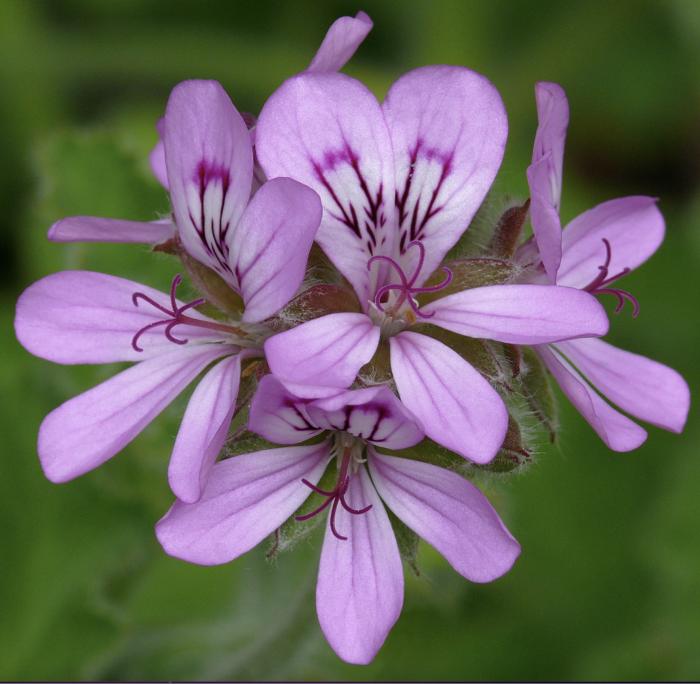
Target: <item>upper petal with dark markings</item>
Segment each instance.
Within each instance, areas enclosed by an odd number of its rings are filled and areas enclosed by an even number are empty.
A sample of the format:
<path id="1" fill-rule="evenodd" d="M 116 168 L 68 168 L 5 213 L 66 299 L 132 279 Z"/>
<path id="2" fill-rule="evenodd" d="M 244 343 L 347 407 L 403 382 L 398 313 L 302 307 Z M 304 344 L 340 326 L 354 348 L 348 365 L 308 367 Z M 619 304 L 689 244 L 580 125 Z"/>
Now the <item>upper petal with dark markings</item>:
<path id="1" fill-rule="evenodd" d="M 315 400 L 308 405 L 308 414 L 314 424 L 329 430 L 344 431 L 368 442 L 390 449 L 401 449 L 413 446 L 423 439 L 424 433 L 418 420 L 385 385 L 355 390 L 346 390 L 332 397 Z"/>
<path id="2" fill-rule="evenodd" d="M 250 196 L 253 168 L 253 155 L 249 132 L 241 116 L 220 84 L 214 81 L 186 81 L 173 88 L 166 110 L 164 128 L 165 159 L 173 209 L 180 238 L 186 249 L 193 257 L 216 270 L 231 285 L 237 288 L 237 282 L 229 266 L 230 242 L 234 228 L 240 219 Z"/>
<path id="3" fill-rule="evenodd" d="M 449 249 L 455 244 L 467 227 L 489 189 L 500 166 L 507 136 L 507 119 L 501 98 L 494 86 L 484 77 L 463 67 L 431 66 L 417 69 L 406 74 L 396 81 L 387 94 L 383 107 L 393 146 L 396 180 L 396 198 L 400 228 L 399 245 L 405 272 L 414 271 L 416 253 L 405 249 L 411 241 L 420 240 L 425 245 L 427 254 L 417 284 L 421 284 L 438 266 Z"/>
<path id="4" fill-rule="evenodd" d="M 285 82 L 268 100 L 261 113 L 257 128 L 256 149 L 261 165 L 268 177 L 288 176 L 313 188 L 321 197 L 324 213 L 317 240 L 336 266 L 353 285 L 364 309 L 383 275 L 382 268 L 367 269 L 367 262 L 372 255 L 393 255 L 396 228 L 394 218 L 394 180 L 393 157 L 389 135 L 380 106 L 373 94 L 359 82 L 341 74 L 316 73 L 299 75 Z"/>

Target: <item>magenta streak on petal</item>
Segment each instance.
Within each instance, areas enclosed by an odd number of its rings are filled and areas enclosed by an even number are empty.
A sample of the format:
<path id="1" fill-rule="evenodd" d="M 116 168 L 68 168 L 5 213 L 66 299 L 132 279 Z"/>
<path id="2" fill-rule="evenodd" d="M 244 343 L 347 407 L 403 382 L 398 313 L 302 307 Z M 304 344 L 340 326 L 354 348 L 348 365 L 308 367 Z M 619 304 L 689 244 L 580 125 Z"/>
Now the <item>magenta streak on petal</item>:
<path id="1" fill-rule="evenodd" d="M 360 509 L 355 509 L 349 506 L 345 499 L 345 494 L 349 486 L 350 480 L 350 476 L 348 476 L 348 469 L 351 457 L 351 449 L 347 446 L 344 451 L 340 469 L 335 487 L 331 491 L 324 490 L 305 479 L 301 479 L 303 483 L 313 491 L 327 498 L 322 504 L 311 512 L 300 516 L 295 516 L 295 520 L 300 521 L 305 521 L 317 515 L 323 511 L 332 503 L 330 518 L 330 529 L 334 536 L 340 540 L 347 540 L 347 538 L 339 533 L 335 526 L 335 517 L 339 502 L 345 510 L 354 515 L 359 515 L 367 513 L 372 507 L 372 503 Z"/>
<path id="2" fill-rule="evenodd" d="M 295 402 L 290 400 L 284 404 L 294 412 L 295 416 L 299 418 L 302 424 L 301 425 L 297 425 L 291 422 L 287 419 L 284 421 L 295 430 L 301 432 L 314 432 L 318 430 L 318 427 L 313 425 L 298 407 L 297 404 L 305 401 L 301 399 Z"/>
<path id="3" fill-rule="evenodd" d="M 200 206 L 200 212 L 199 221 L 196 221 L 190 209 L 189 214 L 190 220 L 200 239 L 207 253 L 215 259 L 221 269 L 227 273 L 232 273 L 228 262 L 229 248 L 226 239 L 230 226 L 230 220 L 224 224 L 223 214 L 228 192 L 231 186 L 231 179 L 230 170 L 220 165 L 213 165 L 202 159 L 197 166 L 193 179 L 198 187 Z M 211 230 L 208 235 L 206 228 L 205 205 L 205 196 L 209 183 L 221 182 L 222 192 L 219 211 L 218 225 L 215 224 L 215 217 L 210 217 Z"/>
<path id="4" fill-rule="evenodd" d="M 380 183 L 375 195 L 373 195 L 359 166 L 359 157 L 344 140 L 345 147 L 338 152 L 330 150 L 325 153 L 321 164 L 312 159 L 310 161 L 319 180 L 329 193 L 341 215 L 332 214 L 334 218 L 345 225 L 361 240 L 363 239 L 363 227 L 367 238 L 365 246 L 372 255 L 378 246 L 377 229 L 383 227 L 386 221 L 384 213 L 380 211 L 383 201 L 383 185 Z M 361 190 L 367 202 L 367 206 L 363 207 L 359 214 L 354 205 L 350 204 L 348 208 L 344 207 L 333 187 L 325 175 L 324 170 L 332 170 L 341 163 L 347 164 L 353 169 Z"/>
<path id="5" fill-rule="evenodd" d="M 408 239 L 412 242 L 422 239 L 426 224 L 442 209 L 442 205 L 435 207 L 435 203 L 445 180 L 452 170 L 453 153 L 444 153 L 434 148 L 423 148 L 423 141 L 418 139 L 414 148 L 410 152 L 410 168 L 402 194 L 397 190 L 395 196 L 395 203 L 399 213 L 399 225 L 402 229 L 399 248 L 402 255 L 411 245 L 406 243 Z M 423 216 L 419 222 L 420 195 L 416 201 L 411 215 L 410 224 L 408 230 L 403 230 L 408 214 L 406 207 L 413 181 L 415 169 L 420 152 L 429 162 L 437 158 L 442 165 L 440 177 L 432 193 Z"/>
<path id="6" fill-rule="evenodd" d="M 407 279 L 402 267 L 391 257 L 380 255 L 374 256 L 369 259 L 367 264 L 368 270 L 376 261 L 383 261 L 390 264 L 397 272 L 402 283 L 387 284 L 379 288 L 375 294 L 374 303 L 381 312 L 385 311 L 382 301 L 383 297 L 391 290 L 397 290 L 401 292 L 400 298 L 393 306 L 396 311 L 407 300 L 415 314 L 422 318 L 429 318 L 435 315 L 435 311 L 427 314 L 420 311 L 413 298 L 416 294 L 439 291 L 449 285 L 453 277 L 452 271 L 444 266 L 440 268 L 447 274 L 442 282 L 434 286 L 424 287 L 415 287 L 414 284 L 420 273 L 425 259 L 425 247 L 420 241 L 412 241 L 407 247 L 417 246 L 419 250 L 419 259 L 414 272 L 410 279 Z"/>
<path id="7" fill-rule="evenodd" d="M 628 291 L 617 288 L 609 288 L 605 286 L 610 284 L 629 273 L 631 269 L 626 267 L 622 271 L 615 275 L 608 277 L 610 263 L 612 256 L 612 250 L 609 242 L 606 238 L 602 238 L 606 252 L 606 256 L 604 264 L 598 267 L 600 272 L 598 276 L 586 286 L 583 289 L 595 295 L 604 294 L 610 294 L 616 297 L 618 302 L 615 309 L 615 313 L 619 313 L 624 306 L 625 301 L 629 301 L 633 308 L 633 317 L 635 318 L 639 315 L 640 307 L 638 300 Z"/>
<path id="8" fill-rule="evenodd" d="M 148 324 L 136 332 L 132 339 L 131 345 L 135 351 L 142 352 L 144 348 L 138 347 L 138 340 L 145 332 L 156 327 L 165 326 L 164 333 L 168 340 L 179 345 L 187 344 L 188 340 L 175 337 L 172 333 L 173 328 L 178 325 L 187 325 L 220 331 L 226 333 L 240 333 L 242 332 L 230 326 L 209 321 L 200 320 L 184 315 L 186 310 L 199 306 L 205 302 L 204 298 L 197 299 L 178 308 L 175 293 L 183 278 L 178 273 L 173 279 L 170 290 L 170 297 L 171 311 L 147 295 L 141 292 L 133 292 L 132 299 L 134 306 L 139 307 L 139 300 L 143 300 L 166 315 L 167 319 Z"/>

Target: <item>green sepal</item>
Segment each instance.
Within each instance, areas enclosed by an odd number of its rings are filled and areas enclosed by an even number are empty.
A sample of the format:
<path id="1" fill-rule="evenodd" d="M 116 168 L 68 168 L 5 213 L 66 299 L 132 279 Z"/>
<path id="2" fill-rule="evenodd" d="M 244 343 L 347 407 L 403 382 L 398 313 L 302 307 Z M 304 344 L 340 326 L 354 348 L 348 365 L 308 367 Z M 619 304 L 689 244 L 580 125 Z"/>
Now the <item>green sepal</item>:
<path id="1" fill-rule="evenodd" d="M 509 260 L 490 257 L 474 257 L 448 260 L 444 264 L 452 273 L 452 280 L 447 286 L 435 292 L 423 293 L 418 296 L 419 301 L 422 306 L 428 303 L 465 290 L 484 286 L 502 284 L 509 282 L 518 270 Z M 426 282 L 425 286 L 436 286 L 445 279 L 445 273 L 438 268 Z"/>
<path id="2" fill-rule="evenodd" d="M 524 442 L 522 436 L 522 432 L 518 423 L 510 412 L 509 414 L 508 427 L 504 441 L 499 451 L 493 460 L 488 463 L 479 465 L 474 465 L 474 468 L 480 471 L 499 473 L 507 473 L 519 468 L 530 460 L 531 455 Z"/>
<path id="3" fill-rule="evenodd" d="M 406 449 L 387 452 L 388 455 L 425 462 L 442 468 L 450 470 L 464 476 L 467 475 L 470 468 L 470 463 L 463 457 L 440 445 L 426 437 L 418 444 L 412 447 Z M 383 453 L 381 449 L 376 449 L 381 453 Z"/>
<path id="4" fill-rule="evenodd" d="M 390 509 L 386 508 L 387 513 L 393 530 L 395 535 L 399 551 L 402 558 L 416 576 L 420 576 L 420 571 L 418 567 L 417 558 L 419 539 L 418 535 L 401 521 Z"/>
<path id="5" fill-rule="evenodd" d="M 359 302 L 354 292 L 341 285 L 324 283 L 312 285 L 291 300 L 277 316 L 274 324 L 280 323 L 279 328 L 287 327 L 333 313 L 348 312 L 360 312 Z"/>
<path id="6" fill-rule="evenodd" d="M 266 450 L 283 448 L 278 444 L 272 443 L 268 441 L 256 434 L 246 430 L 240 430 L 232 433 L 222 449 L 222 460 L 241 455 Z"/>
<path id="7" fill-rule="evenodd" d="M 547 370 L 538 355 L 532 349 L 525 347 L 522 351 L 522 368 L 519 386 L 525 400 L 537 421 L 549 434 L 551 442 L 555 442 L 558 429 L 558 408 Z"/>
<path id="8" fill-rule="evenodd" d="M 358 376 L 360 382 L 358 386 L 362 386 L 380 384 L 386 384 L 393 387 L 394 383 L 393 376 L 391 371 L 390 348 L 388 340 L 382 339 L 379 343 L 376 351 L 371 360 L 360 369 Z"/>
<path id="9" fill-rule="evenodd" d="M 239 320 L 245 307 L 242 299 L 220 275 L 191 256 L 178 241 L 177 245 L 179 257 L 195 289 L 211 304 L 220 311 Z"/>
<path id="10" fill-rule="evenodd" d="M 507 258 L 511 258 L 514 254 L 516 250 L 528 212 L 530 204 L 530 199 L 528 199 L 521 205 L 512 206 L 504 211 L 496 226 L 491 240 L 487 248 L 487 252 L 497 257 Z"/>

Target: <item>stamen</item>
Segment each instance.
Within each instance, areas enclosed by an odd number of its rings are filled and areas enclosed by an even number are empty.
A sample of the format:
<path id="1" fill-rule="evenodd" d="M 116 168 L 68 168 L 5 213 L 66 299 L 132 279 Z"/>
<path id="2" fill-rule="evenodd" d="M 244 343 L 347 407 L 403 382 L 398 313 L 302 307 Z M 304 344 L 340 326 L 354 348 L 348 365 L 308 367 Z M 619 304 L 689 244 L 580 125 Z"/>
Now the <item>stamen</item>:
<path id="1" fill-rule="evenodd" d="M 353 509 L 344 498 L 350 483 L 348 472 L 352 451 L 351 447 L 345 447 L 338 476 L 335 487 L 329 491 L 320 488 L 303 478 L 301 482 L 316 493 L 327 498 L 324 502 L 311 512 L 303 515 L 295 516 L 295 520 L 300 521 L 308 520 L 324 511 L 332 503 L 330 514 L 330 528 L 333 535 L 340 540 L 347 540 L 347 537 L 339 533 L 335 524 L 335 519 L 339 502 L 348 513 L 359 515 L 366 513 L 372 508 L 372 503 L 361 509 Z"/>
<path id="2" fill-rule="evenodd" d="M 399 263 L 390 257 L 382 255 L 372 256 L 367 263 L 367 269 L 371 268 L 372 264 L 378 261 L 388 262 L 397 272 L 401 282 L 384 285 L 377 290 L 374 299 L 375 306 L 382 312 L 386 312 L 382 300 L 387 293 L 394 290 L 402 293 L 392 307 L 392 312 L 396 312 L 406 300 L 416 316 L 423 318 L 429 318 L 435 315 L 435 311 L 427 314 L 421 312 L 413 296 L 421 293 L 436 292 L 442 290 L 450 284 L 453 278 L 452 270 L 444 266 L 440 268 L 445 274 L 445 279 L 437 285 L 426 287 L 415 287 L 414 285 L 422 269 L 425 259 L 425 246 L 419 241 L 413 241 L 407 245 L 407 249 L 415 245 L 419 250 L 418 262 L 413 274 L 409 280 Z"/>
<path id="3" fill-rule="evenodd" d="M 583 289 L 595 295 L 608 294 L 615 296 L 618 302 L 614 310 L 617 315 L 622 310 L 626 301 L 631 303 L 633 310 L 632 314 L 635 319 L 640 311 L 640 305 L 638 300 L 628 291 L 618 288 L 604 287 L 610 284 L 629 273 L 630 269 L 626 267 L 616 275 L 609 276 L 609 268 L 612 256 L 611 246 L 609 242 L 606 238 L 602 238 L 605 247 L 606 255 L 604 264 L 598 267 L 600 273 Z"/>
<path id="4" fill-rule="evenodd" d="M 138 352 L 142 352 L 143 348 L 139 346 L 138 342 L 141 336 L 148 331 L 160 326 L 164 326 L 164 335 L 169 341 L 179 345 L 188 344 L 188 339 L 175 337 L 172 330 L 178 325 L 187 325 L 214 330 L 226 333 L 232 333 L 244 337 L 248 336 L 245 332 L 232 326 L 199 319 L 184 315 L 185 311 L 201 305 L 207 300 L 200 298 L 178 307 L 176 296 L 176 289 L 182 281 L 181 275 L 177 274 L 173 279 L 170 289 L 170 310 L 144 293 L 135 291 L 132 295 L 133 306 L 139 307 L 139 301 L 144 301 L 167 316 L 169 318 L 148 324 L 136 332 L 131 343 L 133 349 Z"/>

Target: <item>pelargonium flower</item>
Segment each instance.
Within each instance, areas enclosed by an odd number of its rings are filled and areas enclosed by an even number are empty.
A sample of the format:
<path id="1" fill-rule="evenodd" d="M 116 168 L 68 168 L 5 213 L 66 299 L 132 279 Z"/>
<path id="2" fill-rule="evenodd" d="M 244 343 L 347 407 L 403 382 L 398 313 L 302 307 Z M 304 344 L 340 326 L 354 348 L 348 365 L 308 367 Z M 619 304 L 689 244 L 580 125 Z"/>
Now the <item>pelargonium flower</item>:
<path id="1" fill-rule="evenodd" d="M 432 337 L 408 329 L 426 323 L 463 335 L 515 344 L 533 344 L 606 333 L 608 323 L 604 310 L 589 293 L 548 285 L 497 285 L 455 292 L 422 306 L 415 298 L 448 288 L 453 274 L 445 267 L 443 281 L 429 286 L 425 283 L 468 226 L 500 167 L 507 133 L 506 115 L 499 94 L 485 78 L 462 67 L 424 67 L 405 74 L 391 88 L 382 106 L 360 82 L 340 74 L 301 74 L 286 81 L 266 102 L 258 122 L 256 150 L 267 177 L 289 175 L 318 191 L 325 211 L 316 240 L 355 290 L 361 313 L 331 313 L 268 339 L 264 348 L 272 372 L 286 382 L 337 387 L 350 387 L 361 367 L 373 357 L 381 339 L 389 340 L 392 372 L 401 400 L 421 421 L 429 438 L 481 464 L 492 459 L 503 441 L 508 421 L 505 405 L 487 380 L 455 351 Z"/>
<path id="2" fill-rule="evenodd" d="M 519 260 L 541 266 L 531 277 L 532 282 L 550 282 L 599 295 L 611 295 L 617 299 L 616 313 L 628 302 L 636 318 L 640 304 L 631 293 L 618 287 L 617 281 L 642 264 L 655 252 L 663 241 L 665 226 L 654 197 L 634 196 L 607 201 L 574 218 L 562 231 L 559 216 L 564 147 L 568 120 L 568 103 L 563 89 L 556 84 L 544 82 L 536 85 L 536 98 L 539 121 L 528 178 L 531 195 L 531 217 L 534 239 L 519 250 Z M 601 339 L 585 338 L 536 347 L 538 352 L 565 394 L 608 446 L 615 451 L 627 451 L 639 447 L 646 439 L 646 431 L 610 404 L 615 405 L 632 416 L 673 432 L 682 432 L 688 414 L 690 397 L 687 383 L 675 370 L 645 357 L 617 348 Z"/>
<path id="3" fill-rule="evenodd" d="M 485 497 L 473 485 L 455 473 L 424 462 L 387 455 L 378 449 L 402 449 L 416 444 L 424 437 L 420 424 L 386 386 L 333 392 L 318 388 L 307 393 L 326 395 L 321 398 L 303 399 L 290 392 L 270 374 L 262 379 L 252 404 L 249 427 L 267 439 L 288 446 L 236 456 L 215 464 L 200 500 L 192 505 L 177 501 L 156 527 L 158 539 L 169 554 L 191 562 L 207 565 L 230 562 L 259 543 L 295 513 L 313 491 L 322 499 L 321 505 L 297 519 L 305 519 L 329 511 L 320 562 L 316 595 L 317 614 L 325 637 L 339 656 L 348 662 L 362 664 L 371 662 L 400 613 L 403 601 L 403 571 L 398 547 L 384 504 L 411 529 L 435 547 L 460 574 L 474 582 L 490 582 L 510 570 L 521 549 Z M 331 460 L 336 459 L 336 483 L 328 490 L 318 486 L 324 471 Z M 292 447 L 321 434 L 323 441 Z"/>
<path id="4" fill-rule="evenodd" d="M 121 278 L 90 272 L 67 272 L 51 275 L 30 286 L 18 300 L 15 327 L 18 339 L 32 353 L 55 362 L 71 364 L 142 361 L 135 366 L 55 409 L 41 424 L 38 449 L 46 475 L 55 482 L 66 481 L 97 466 L 120 451 L 203 370 L 216 360 L 190 399 L 177 439 L 168 473 L 174 494 L 187 502 L 198 499 L 200 486 L 224 441 L 235 406 L 242 360 L 261 353 L 262 340 L 270 332 L 260 323 L 277 312 L 294 295 L 303 278 L 308 254 L 321 218 L 320 200 L 313 191 L 293 180 L 283 177 L 265 183 L 249 202 L 253 160 L 251 145 L 245 124 L 221 86 L 216 82 L 190 81 L 174 88 L 165 117 L 165 146 L 174 215 L 181 241 L 192 256 L 217 271 L 242 298 L 245 308 L 240 321 L 222 322 L 207 318 L 193 310 L 205 300 L 183 303 L 175 299 L 179 276 L 173 282 L 169 296 L 142 285 Z"/>

